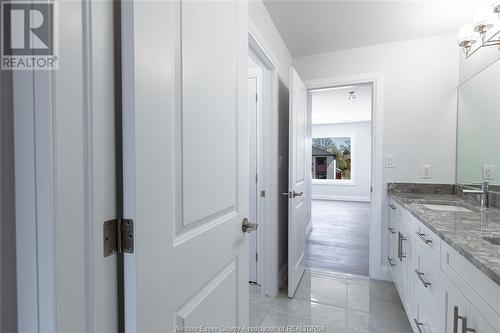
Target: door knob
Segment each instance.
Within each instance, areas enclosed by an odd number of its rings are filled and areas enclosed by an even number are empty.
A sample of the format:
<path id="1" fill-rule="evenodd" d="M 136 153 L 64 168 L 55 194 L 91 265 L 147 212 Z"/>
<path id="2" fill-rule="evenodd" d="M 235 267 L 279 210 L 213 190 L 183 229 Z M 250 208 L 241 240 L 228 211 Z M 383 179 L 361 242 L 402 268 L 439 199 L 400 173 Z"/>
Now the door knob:
<path id="1" fill-rule="evenodd" d="M 246 218 L 244 218 L 242 222 L 242 232 L 246 233 L 250 233 L 253 231 L 257 230 L 258 226 L 258 224 L 257 223 L 249 222 L 250 221 Z"/>
<path id="2" fill-rule="evenodd" d="M 302 196 L 303 194 L 303 192 L 298 192 L 294 191 L 292 192 L 293 191 L 289 192 L 282 193 L 282 195 L 287 196 L 289 197 L 287 198 L 294 198 L 298 196 Z"/>

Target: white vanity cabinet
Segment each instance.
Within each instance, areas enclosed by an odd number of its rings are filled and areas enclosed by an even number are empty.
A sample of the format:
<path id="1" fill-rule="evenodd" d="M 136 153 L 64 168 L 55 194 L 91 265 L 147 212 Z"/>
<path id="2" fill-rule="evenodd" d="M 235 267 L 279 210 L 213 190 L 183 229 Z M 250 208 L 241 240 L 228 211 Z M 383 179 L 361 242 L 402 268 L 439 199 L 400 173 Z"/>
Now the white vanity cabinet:
<path id="1" fill-rule="evenodd" d="M 389 243 L 389 255 L 388 260 L 391 265 L 391 272 L 399 294 L 414 332 L 424 333 L 465 333 L 469 332 L 484 333 L 500 333 L 500 286 L 482 272 L 393 199 L 391 199 L 389 205 L 390 217 L 388 225 Z"/>
<path id="2" fill-rule="evenodd" d="M 393 278 L 405 309 L 409 315 L 413 313 L 414 285 L 414 278 L 412 273 L 413 265 L 413 239 L 411 236 L 412 226 L 407 223 L 407 218 L 405 212 L 401 206 L 391 200 L 390 209 L 391 211 L 388 231 L 390 240 L 389 261 Z"/>

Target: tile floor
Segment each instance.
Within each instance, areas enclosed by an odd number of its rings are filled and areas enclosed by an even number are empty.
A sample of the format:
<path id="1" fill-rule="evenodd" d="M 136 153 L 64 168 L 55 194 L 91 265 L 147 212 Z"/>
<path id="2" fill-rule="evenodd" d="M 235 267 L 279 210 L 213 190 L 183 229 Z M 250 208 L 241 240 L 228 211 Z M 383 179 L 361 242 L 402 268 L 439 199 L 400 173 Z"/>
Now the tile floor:
<path id="1" fill-rule="evenodd" d="M 358 276 L 345 273 L 326 273 L 307 270 L 304 275 L 298 287 L 295 297 L 290 300 L 283 291 L 275 299 L 260 295 L 260 287 L 250 284 L 250 325 L 257 327 L 281 327 L 287 325 L 319 325 L 324 327 L 326 332 L 344 332 L 401 333 L 412 332 L 410 326 L 396 290 L 392 282 L 376 281 L 363 276 Z"/>
<path id="2" fill-rule="evenodd" d="M 342 272 L 368 276 L 369 272 L 369 211 L 370 207 L 369 203 L 357 202 L 327 201 L 325 200 L 312 200 L 312 230 L 307 239 L 307 264 L 309 268 L 317 270 L 335 272 Z"/>

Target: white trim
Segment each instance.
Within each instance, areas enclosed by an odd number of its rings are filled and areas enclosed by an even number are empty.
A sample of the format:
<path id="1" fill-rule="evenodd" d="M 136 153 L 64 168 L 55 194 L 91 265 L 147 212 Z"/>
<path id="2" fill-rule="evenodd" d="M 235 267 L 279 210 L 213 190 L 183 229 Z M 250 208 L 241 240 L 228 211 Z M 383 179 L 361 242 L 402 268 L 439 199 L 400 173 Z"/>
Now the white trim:
<path id="1" fill-rule="evenodd" d="M 306 87 L 311 90 L 321 88 L 350 85 L 368 84 L 372 84 L 372 119 L 371 182 L 372 189 L 371 202 L 370 226 L 369 263 L 369 274 L 371 278 L 377 279 L 381 279 L 386 277 L 384 261 L 382 259 L 382 208 L 385 195 L 385 190 L 383 184 L 383 85 L 384 77 L 383 73 L 376 72 L 349 76 L 318 79 L 305 81 Z"/>
<path id="2" fill-rule="evenodd" d="M 325 179 L 327 180 L 319 179 L 312 179 L 312 185 L 327 186 L 356 186 L 356 183 L 351 180 L 341 180 Z"/>
<path id="3" fill-rule="evenodd" d="M 312 195 L 312 200 L 322 200 L 341 201 L 362 202 L 370 202 L 370 197 L 368 196 L 347 196 L 327 195 Z"/>
<path id="4" fill-rule="evenodd" d="M 269 50 L 264 43 L 254 24 L 249 20 L 248 39 L 249 53 L 261 68 L 263 72 L 262 79 L 262 107 L 259 122 L 260 134 L 258 139 L 259 183 L 259 192 L 262 190 L 266 192 L 266 197 L 258 197 L 258 219 L 263 222 L 258 230 L 258 237 L 257 246 L 259 255 L 258 268 L 262 294 L 274 297 L 278 294 L 280 274 L 278 270 L 278 164 L 278 85 L 277 64 Z"/>

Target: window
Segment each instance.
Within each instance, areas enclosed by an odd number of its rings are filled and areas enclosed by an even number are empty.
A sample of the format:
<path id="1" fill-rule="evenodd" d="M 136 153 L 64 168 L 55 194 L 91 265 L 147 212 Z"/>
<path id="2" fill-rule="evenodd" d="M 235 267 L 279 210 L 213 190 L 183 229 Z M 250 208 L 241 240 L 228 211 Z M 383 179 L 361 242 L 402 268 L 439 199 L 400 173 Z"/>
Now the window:
<path id="1" fill-rule="evenodd" d="M 352 137 L 348 136 L 344 136 L 340 137 L 312 138 L 312 179 L 322 180 L 345 181 L 352 181 L 352 172 L 351 149 Z"/>

